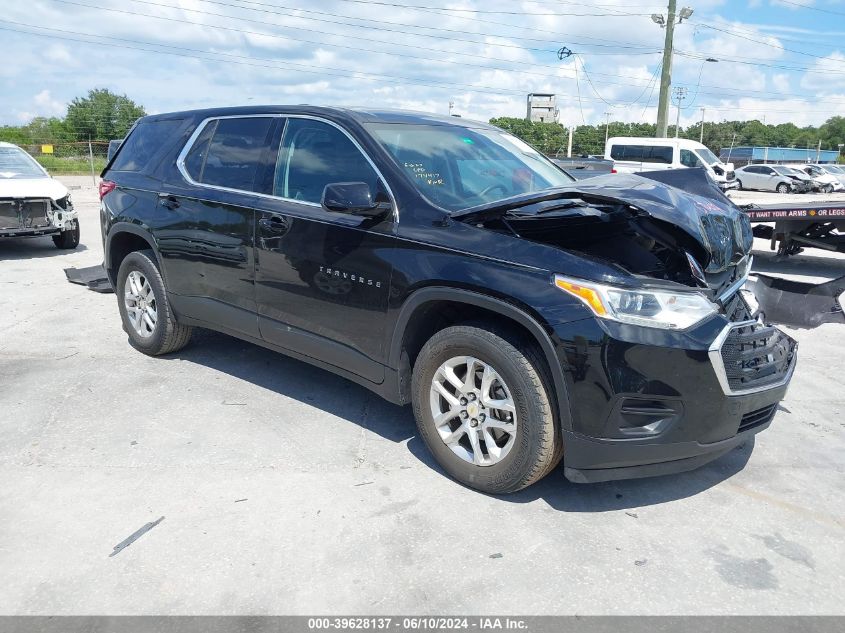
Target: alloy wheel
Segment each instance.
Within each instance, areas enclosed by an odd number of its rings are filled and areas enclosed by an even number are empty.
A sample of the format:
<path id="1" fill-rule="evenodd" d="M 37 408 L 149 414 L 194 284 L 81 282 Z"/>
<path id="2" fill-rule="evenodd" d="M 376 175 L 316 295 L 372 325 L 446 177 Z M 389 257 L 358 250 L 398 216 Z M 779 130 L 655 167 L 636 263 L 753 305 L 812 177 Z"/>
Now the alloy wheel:
<path id="1" fill-rule="evenodd" d="M 491 365 L 470 356 L 457 356 L 446 361 L 438 368 L 433 377 L 430 392 L 430 407 L 436 430 L 441 440 L 462 460 L 480 466 L 490 466 L 504 459 L 515 443 L 518 422 L 512 393 L 498 372 Z"/>
<path id="2" fill-rule="evenodd" d="M 143 272 L 133 270 L 128 274 L 125 285 L 124 303 L 130 324 L 138 335 L 144 338 L 152 336 L 155 330 L 158 316 L 156 298 L 148 279 Z"/>

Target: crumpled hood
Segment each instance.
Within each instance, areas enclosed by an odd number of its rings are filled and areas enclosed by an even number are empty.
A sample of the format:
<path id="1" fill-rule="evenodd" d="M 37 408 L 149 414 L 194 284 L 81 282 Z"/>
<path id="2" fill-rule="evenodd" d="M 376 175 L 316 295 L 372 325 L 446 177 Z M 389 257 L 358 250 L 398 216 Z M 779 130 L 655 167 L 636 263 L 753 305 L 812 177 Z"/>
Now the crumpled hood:
<path id="1" fill-rule="evenodd" d="M 38 178 L 4 178 L 0 177 L 0 199 L 5 198 L 50 198 L 55 201 L 63 198 L 68 195 L 68 189 L 60 182 L 50 177 Z"/>
<path id="2" fill-rule="evenodd" d="M 453 218 L 495 214 L 514 209 L 527 210 L 533 203 L 580 198 L 589 203 L 590 198 L 627 205 L 647 214 L 651 218 L 676 226 L 693 239 L 710 258 L 699 262 L 706 272 L 722 272 L 747 255 L 751 248 L 753 240 L 750 222 L 747 216 L 726 197 L 710 179 L 703 168 L 646 172 L 641 175 L 631 174 L 610 174 L 582 180 L 567 186 L 515 197 L 452 213 Z"/>
<path id="3" fill-rule="evenodd" d="M 579 183 L 578 188 L 585 193 L 614 198 L 643 210 L 656 219 L 678 226 L 702 245 L 710 255 L 710 261 L 702 263 L 708 273 L 723 271 L 749 253 L 754 242 L 749 218 L 715 186 L 701 169 L 680 169 L 645 173 L 641 176 L 617 174 L 593 178 Z"/>

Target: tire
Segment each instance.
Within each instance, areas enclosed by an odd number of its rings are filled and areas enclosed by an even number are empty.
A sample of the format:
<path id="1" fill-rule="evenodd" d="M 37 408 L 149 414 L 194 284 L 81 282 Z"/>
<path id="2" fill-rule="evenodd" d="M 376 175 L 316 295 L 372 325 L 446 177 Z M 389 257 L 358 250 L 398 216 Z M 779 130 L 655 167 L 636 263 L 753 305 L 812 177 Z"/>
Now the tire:
<path id="1" fill-rule="evenodd" d="M 70 250 L 74 249 L 79 245 L 80 239 L 80 228 L 77 220 L 73 220 L 71 229 L 63 231 L 56 235 L 51 236 L 56 247 L 63 250 Z"/>
<path id="2" fill-rule="evenodd" d="M 741 180 L 737 179 L 736 181 L 737 185 L 737 190 L 743 190 L 743 185 Z"/>
<path id="3" fill-rule="evenodd" d="M 790 191 L 790 187 L 788 184 L 784 183 L 779 183 L 776 188 L 776 192 L 782 194 L 789 193 Z"/>
<path id="4" fill-rule="evenodd" d="M 130 252 L 122 262 L 118 271 L 116 293 L 123 326 L 133 347 L 150 356 L 155 356 L 175 352 L 187 345 L 192 335 L 192 328 L 178 323 L 167 299 L 165 285 L 152 250 Z M 130 318 L 130 309 L 134 316 Z"/>
<path id="5" fill-rule="evenodd" d="M 828 194 L 833 193 L 834 188 L 833 185 L 827 184 L 823 189 L 823 193 Z"/>
<path id="6" fill-rule="evenodd" d="M 494 327 L 481 324 L 469 324 L 449 327 L 436 333 L 423 347 L 414 365 L 412 387 L 413 408 L 420 436 L 437 461 L 452 478 L 469 487 L 489 494 L 503 494 L 518 491 L 541 479 L 557 465 L 562 455 L 562 439 L 553 410 L 546 365 L 532 345 Z M 473 358 L 473 387 L 459 392 L 446 376 L 443 368 L 455 360 Z M 452 367 L 452 377 L 465 386 L 468 363 Z M 482 391 L 482 378 L 487 375 L 485 366 L 497 376 L 486 386 L 487 394 Z M 451 391 L 451 403 L 435 387 L 435 381 Z M 435 412 L 445 409 L 460 412 L 450 418 L 451 411 L 435 418 Z M 512 421 L 507 421 L 507 407 L 506 402 L 512 403 Z M 473 402 L 457 399 L 462 394 L 477 398 Z M 471 439 L 471 433 L 477 433 L 475 445 Z"/>

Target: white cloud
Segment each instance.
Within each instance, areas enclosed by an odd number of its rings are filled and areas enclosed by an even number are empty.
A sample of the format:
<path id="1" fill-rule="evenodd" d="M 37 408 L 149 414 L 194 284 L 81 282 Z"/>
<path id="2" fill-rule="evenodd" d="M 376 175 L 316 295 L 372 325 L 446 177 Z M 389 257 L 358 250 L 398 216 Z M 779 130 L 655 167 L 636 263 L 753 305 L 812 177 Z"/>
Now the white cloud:
<path id="1" fill-rule="evenodd" d="M 290 2 L 304 9 L 291 12 L 271 3 L 253 4 L 254 10 L 196 0 L 180 0 L 171 7 L 111 0 L 99 0 L 95 3 L 115 10 L 90 9 L 56 2 L 7 3 L 3 19 L 66 31 L 45 33 L 36 28 L 14 27 L 42 35 L 4 31 L 4 63 L 0 67 L 0 123 L 32 116 L 62 114 L 66 102 L 96 86 L 127 94 L 152 112 L 219 105 L 285 101 L 419 109 L 446 113 L 451 100 L 457 113 L 482 120 L 495 116 L 523 116 L 526 92 L 548 91 L 557 93 L 562 123 L 603 122 L 608 109 L 614 119 L 631 122 L 654 121 L 657 98 L 654 76 L 664 33 L 646 15 L 634 15 L 645 6 L 624 0 L 550 4 L 507 0 L 465 0 L 447 6 L 509 11 L 518 6 L 526 15 L 447 13 L 322 0 L 318 3 Z M 840 52 L 825 48 L 823 61 L 790 55 L 773 30 L 737 20 L 736 4 L 720 0 L 695 0 L 696 15 L 677 29 L 673 84 L 687 86 L 690 98 L 681 120 L 694 122 L 702 105 L 725 118 L 741 118 L 769 110 L 770 121 L 783 117 L 819 124 L 845 105 L 845 98 L 827 94 L 845 92 L 845 60 Z M 574 57 L 559 61 L 555 52 L 564 45 L 577 52 L 585 66 L 576 77 Z M 71 41 L 91 39 L 76 32 L 112 37 L 110 46 Z M 809 67 L 812 73 L 738 63 L 749 58 L 764 65 Z M 621 18 L 568 15 L 592 12 L 624 14 Z M 710 55 L 720 59 L 718 65 L 701 61 Z M 798 22 L 777 28 L 798 29 Z M 554 11 L 556 16 L 529 15 Z"/>

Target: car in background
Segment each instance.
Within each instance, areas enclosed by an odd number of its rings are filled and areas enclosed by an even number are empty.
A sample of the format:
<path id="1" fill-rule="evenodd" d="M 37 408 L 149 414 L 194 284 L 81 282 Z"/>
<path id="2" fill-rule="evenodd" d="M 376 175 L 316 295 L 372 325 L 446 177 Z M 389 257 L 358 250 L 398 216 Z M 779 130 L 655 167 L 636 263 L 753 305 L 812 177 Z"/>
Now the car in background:
<path id="1" fill-rule="evenodd" d="M 779 193 L 806 192 L 813 189 L 812 179 L 802 172 L 782 165 L 747 165 L 736 169 L 736 180 L 740 189 L 767 191 L 774 191 Z"/>
<path id="2" fill-rule="evenodd" d="M 78 246 L 80 233 L 77 214 L 74 210 L 68 189 L 59 181 L 51 177 L 43 167 L 23 149 L 10 143 L 0 142 L 0 238 L 51 236 L 55 245 L 61 249 L 73 249 Z"/>
<path id="3" fill-rule="evenodd" d="M 829 172 L 826 165 L 810 164 L 802 164 L 798 165 L 789 165 L 806 174 L 815 180 L 818 190 L 824 193 L 831 193 L 845 190 L 845 184 L 836 174 Z"/>
<path id="4" fill-rule="evenodd" d="M 816 165 L 821 167 L 828 173 L 835 176 L 845 185 L 845 170 L 842 166 L 825 164 L 826 165 Z"/>
<path id="5" fill-rule="evenodd" d="M 551 158 L 552 162 L 560 167 L 575 179 L 580 180 L 596 176 L 610 174 L 613 168 L 613 161 L 608 161 L 601 157 L 583 156 L 582 157 L 564 158 Z"/>
<path id="6" fill-rule="evenodd" d="M 604 158 L 613 163 L 613 173 L 638 173 L 646 171 L 691 168 L 703 168 L 714 182 L 724 191 L 736 188 L 734 169 L 732 163 L 725 164 L 703 144 L 686 139 L 673 138 L 613 137 L 606 142 Z"/>

